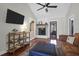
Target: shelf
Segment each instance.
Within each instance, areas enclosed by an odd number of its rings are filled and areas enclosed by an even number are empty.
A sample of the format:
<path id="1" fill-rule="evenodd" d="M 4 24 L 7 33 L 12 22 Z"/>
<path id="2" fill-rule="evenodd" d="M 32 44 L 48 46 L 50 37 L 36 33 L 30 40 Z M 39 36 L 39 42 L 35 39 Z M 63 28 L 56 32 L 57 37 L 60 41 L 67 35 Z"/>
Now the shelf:
<path id="1" fill-rule="evenodd" d="M 30 44 L 30 38 L 30 32 L 15 32 L 13 33 L 9 33 L 8 36 L 8 52 L 13 52 L 18 49 L 26 45 L 26 44 Z M 29 35 L 29 37 L 28 37 L 27 36 L 28 33 Z M 29 41 L 27 43 L 27 39 Z M 29 38 L 29 39 L 28 39 L 27 38 Z"/>

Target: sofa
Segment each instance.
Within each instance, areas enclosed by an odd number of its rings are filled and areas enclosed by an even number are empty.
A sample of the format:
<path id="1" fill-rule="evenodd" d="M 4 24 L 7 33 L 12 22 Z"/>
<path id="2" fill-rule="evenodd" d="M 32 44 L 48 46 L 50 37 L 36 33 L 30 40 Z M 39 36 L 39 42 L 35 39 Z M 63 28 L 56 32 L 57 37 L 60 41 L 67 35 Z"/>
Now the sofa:
<path id="1" fill-rule="evenodd" d="M 61 50 L 62 50 L 63 55 L 66 56 L 78 56 L 79 54 L 79 33 L 75 33 L 73 37 L 74 37 L 74 41 L 73 44 L 71 44 L 67 42 L 67 39 L 69 35 L 61 35 L 59 36 L 59 40 L 57 40 L 58 46 L 60 49 Z"/>

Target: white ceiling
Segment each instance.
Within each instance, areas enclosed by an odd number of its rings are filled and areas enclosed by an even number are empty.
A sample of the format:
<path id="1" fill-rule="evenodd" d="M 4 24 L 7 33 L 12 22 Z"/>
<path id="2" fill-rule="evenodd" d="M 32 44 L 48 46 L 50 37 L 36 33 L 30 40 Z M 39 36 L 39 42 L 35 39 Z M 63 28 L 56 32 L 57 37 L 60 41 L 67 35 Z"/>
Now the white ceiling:
<path id="1" fill-rule="evenodd" d="M 55 8 L 48 8 L 48 12 L 44 11 L 46 10 L 44 9 L 38 11 L 36 10 L 40 8 L 43 7 L 35 3 L 31 3 L 27 5 L 31 6 L 30 7 L 32 11 L 36 17 L 36 18 L 49 17 L 62 17 L 66 16 L 67 13 L 71 4 L 67 3 L 50 3 L 50 5 L 57 5 L 59 7 Z M 44 3 L 43 2 L 43 4 L 44 4 Z"/>

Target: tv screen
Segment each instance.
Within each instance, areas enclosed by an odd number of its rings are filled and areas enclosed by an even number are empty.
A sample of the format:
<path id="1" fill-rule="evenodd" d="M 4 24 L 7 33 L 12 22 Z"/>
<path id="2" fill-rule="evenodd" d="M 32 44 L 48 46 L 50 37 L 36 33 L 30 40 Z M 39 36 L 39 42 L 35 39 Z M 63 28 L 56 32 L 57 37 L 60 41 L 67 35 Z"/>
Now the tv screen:
<path id="1" fill-rule="evenodd" d="M 19 24 L 23 24 L 24 20 L 24 16 L 20 14 L 9 9 L 7 9 L 7 10 L 6 23 L 8 23 Z"/>

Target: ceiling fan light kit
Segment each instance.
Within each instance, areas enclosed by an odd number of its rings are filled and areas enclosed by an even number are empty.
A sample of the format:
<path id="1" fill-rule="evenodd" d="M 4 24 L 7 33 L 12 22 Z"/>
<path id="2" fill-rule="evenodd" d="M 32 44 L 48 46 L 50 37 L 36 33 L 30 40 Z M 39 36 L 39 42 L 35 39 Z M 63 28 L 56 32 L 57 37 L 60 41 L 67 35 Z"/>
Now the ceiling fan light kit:
<path id="1" fill-rule="evenodd" d="M 41 6 L 43 7 L 40 8 L 36 10 L 38 11 L 45 8 L 45 11 L 48 12 L 48 8 L 57 8 L 57 5 L 50 6 L 50 3 L 45 3 L 45 5 L 44 5 L 40 3 L 36 3 Z"/>

